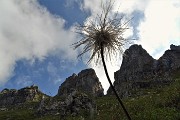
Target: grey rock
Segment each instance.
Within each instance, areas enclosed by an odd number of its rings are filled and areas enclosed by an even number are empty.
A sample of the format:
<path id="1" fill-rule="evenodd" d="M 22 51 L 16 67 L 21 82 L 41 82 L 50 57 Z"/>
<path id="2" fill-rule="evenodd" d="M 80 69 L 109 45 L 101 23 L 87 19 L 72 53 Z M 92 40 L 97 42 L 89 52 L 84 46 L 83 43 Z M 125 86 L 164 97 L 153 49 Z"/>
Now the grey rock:
<path id="1" fill-rule="evenodd" d="M 156 60 L 149 55 L 146 50 L 143 49 L 141 45 L 135 45 L 137 44 L 130 46 L 130 48 L 125 51 L 123 58 L 122 64 L 119 70 L 114 73 L 115 79 L 114 86 L 121 98 L 133 96 L 134 92 L 142 88 L 143 89 L 166 85 L 170 84 L 173 80 L 171 76 L 171 73 L 176 70 L 180 69 L 180 52 L 179 50 L 180 46 L 178 46 L 170 45 L 171 49 L 166 51 L 165 52 L 162 57 L 161 57 L 157 60 Z M 107 92 L 108 96 L 114 94 L 111 88 L 109 88 Z"/>
<path id="2" fill-rule="evenodd" d="M 180 51 L 180 45 L 177 46 L 172 44 L 171 43 L 170 48 L 171 50 Z"/>
<path id="3" fill-rule="evenodd" d="M 176 69 L 180 68 L 180 46 L 175 46 L 175 48 L 170 48 L 172 49 L 170 50 L 165 51 L 165 52 L 162 57 L 160 57 L 158 61 L 159 63 L 158 69 L 162 69 L 164 71 L 172 70 L 176 70 Z M 172 45 L 170 46 L 172 47 Z"/>
<path id="4" fill-rule="evenodd" d="M 69 94 L 70 94 L 72 89 L 83 92 L 89 95 L 91 95 L 95 97 L 99 96 L 103 96 L 104 94 L 104 90 L 94 70 L 92 69 L 85 69 L 87 70 L 82 70 L 78 75 L 74 74 L 66 79 L 64 83 L 63 82 L 59 88 L 57 96 L 65 96 Z"/>
<path id="5" fill-rule="evenodd" d="M 39 100 L 39 96 L 43 95 L 43 93 L 39 91 L 38 87 L 36 86 L 29 86 L 31 87 L 26 87 L 19 90 L 11 89 L 5 89 L 0 92 L 0 106 L 4 106 L 15 105 L 21 104 L 27 102 L 33 101 L 37 101 Z"/>
<path id="6" fill-rule="evenodd" d="M 38 109 L 37 110 L 37 114 L 42 116 L 45 115 L 60 115 L 61 117 L 61 119 L 65 119 L 68 116 L 77 116 L 81 114 L 81 111 L 85 111 L 91 118 L 95 116 L 94 115 L 96 111 L 96 105 L 93 100 L 89 98 L 86 94 L 78 92 L 79 91 L 74 90 L 68 95 L 66 97 L 64 101 L 52 100 L 51 102 L 51 100 L 47 103 L 45 103 L 42 99 L 42 102 L 40 104 Z"/>

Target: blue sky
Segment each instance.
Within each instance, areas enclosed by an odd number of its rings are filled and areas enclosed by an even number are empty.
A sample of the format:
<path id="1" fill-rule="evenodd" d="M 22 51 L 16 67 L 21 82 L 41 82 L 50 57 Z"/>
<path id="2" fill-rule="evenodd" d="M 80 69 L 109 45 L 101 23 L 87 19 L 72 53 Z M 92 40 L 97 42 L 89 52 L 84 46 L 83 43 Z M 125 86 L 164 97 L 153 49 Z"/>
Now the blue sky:
<path id="1" fill-rule="evenodd" d="M 65 19 L 67 23 L 66 22 L 65 27 L 67 27 L 67 28 L 71 26 L 75 23 L 80 23 L 82 24 L 84 20 L 88 17 L 88 14 L 91 14 L 87 12 L 89 11 L 83 11 L 80 9 L 80 5 L 79 3 L 74 1 L 75 0 L 70 1 L 70 4 L 69 1 L 63 0 L 39 0 L 39 2 L 40 4 L 48 9 L 48 11 L 55 15 L 57 15 L 63 17 L 63 19 Z"/>
<path id="2" fill-rule="evenodd" d="M 90 67 L 94 68 L 106 92 L 109 86 L 109 85 L 106 79 L 101 65 L 95 67 L 93 64 L 87 65 L 86 64 L 87 55 L 82 59 L 78 59 L 76 58 L 80 50 L 73 50 L 71 45 L 81 38 L 74 32 L 75 24 L 79 23 L 81 24 L 88 23 L 89 19 L 94 18 L 97 14 L 101 13 L 101 1 L 93 0 L 28 0 L 24 1 L 20 0 L 1 0 L 0 3 L 0 62 L 0 90 L 7 88 L 12 89 L 17 89 L 34 84 L 39 86 L 40 90 L 49 95 L 56 95 L 60 84 L 68 77 L 74 73 L 78 73 L 82 70 Z M 116 12 L 123 13 L 129 18 L 134 17 L 129 26 L 130 30 L 125 33 L 124 37 L 136 38 L 135 43 L 140 44 L 156 59 L 161 56 L 166 49 L 169 49 L 170 44 L 180 45 L 180 0 L 157 0 L 159 1 L 151 0 L 147 1 L 137 0 L 116 0 L 112 12 L 112 14 Z M 119 60 L 112 63 L 107 63 L 112 81 L 113 79 L 113 73 L 120 68 L 121 58 L 117 59 Z M 103 0 L 104 3 L 107 0 Z"/>
<path id="3" fill-rule="evenodd" d="M 12 75 L 6 83 L 2 86 L 0 86 L 0 90 L 5 89 L 3 88 L 18 89 L 30 85 L 34 84 L 39 86 L 40 90 L 50 95 L 56 95 L 59 87 L 62 82 L 73 73 L 77 73 L 81 71 L 82 69 L 86 69 L 88 67 L 81 61 L 76 61 L 76 62 L 62 58 L 61 59 L 61 54 L 57 55 L 58 54 L 54 55 L 50 53 L 44 56 L 43 60 L 39 60 L 38 58 L 33 58 L 33 60 L 28 60 L 23 58 L 16 61 Z M 38 3 L 42 6 L 46 8 L 50 13 L 51 14 L 57 16 L 62 17 L 65 21 L 63 28 L 64 29 L 68 29 L 75 23 L 83 23 L 87 16 L 88 12 L 85 14 L 82 10 L 81 12 L 80 8 L 76 2 L 74 2 L 72 6 L 67 3 L 66 1 L 60 0 L 39 0 Z M 72 43 L 65 47 L 67 47 L 67 49 L 71 47 Z M 65 38 L 64 40 L 61 41 L 65 41 Z"/>

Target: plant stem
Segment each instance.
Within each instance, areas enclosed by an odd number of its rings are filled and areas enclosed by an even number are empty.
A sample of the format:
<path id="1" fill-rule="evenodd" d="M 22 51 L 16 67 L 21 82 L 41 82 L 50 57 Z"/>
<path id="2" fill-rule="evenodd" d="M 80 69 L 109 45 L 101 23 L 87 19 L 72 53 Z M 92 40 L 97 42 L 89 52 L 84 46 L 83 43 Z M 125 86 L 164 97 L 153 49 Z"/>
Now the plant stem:
<path id="1" fill-rule="evenodd" d="M 109 83 L 115 95 L 123 109 L 128 119 L 129 120 L 131 120 L 131 118 L 123 103 L 117 93 L 110 79 L 107 69 L 104 58 L 103 51 L 104 50 L 103 47 L 103 43 L 101 43 L 101 56 L 102 60 L 105 73 Z"/>

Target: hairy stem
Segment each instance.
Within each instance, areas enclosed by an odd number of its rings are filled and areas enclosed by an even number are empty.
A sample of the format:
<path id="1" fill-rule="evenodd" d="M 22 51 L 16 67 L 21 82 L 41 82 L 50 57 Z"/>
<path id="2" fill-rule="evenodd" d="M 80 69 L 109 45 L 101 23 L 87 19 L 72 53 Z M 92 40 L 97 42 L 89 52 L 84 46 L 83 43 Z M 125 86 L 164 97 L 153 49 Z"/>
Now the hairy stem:
<path id="1" fill-rule="evenodd" d="M 128 119 L 129 120 L 131 120 L 131 118 L 123 103 L 117 93 L 110 79 L 107 69 L 105 62 L 103 52 L 104 52 L 103 49 L 104 51 L 103 47 L 103 43 L 101 43 L 101 56 L 102 60 L 105 73 L 109 83 L 115 95 L 123 109 Z"/>

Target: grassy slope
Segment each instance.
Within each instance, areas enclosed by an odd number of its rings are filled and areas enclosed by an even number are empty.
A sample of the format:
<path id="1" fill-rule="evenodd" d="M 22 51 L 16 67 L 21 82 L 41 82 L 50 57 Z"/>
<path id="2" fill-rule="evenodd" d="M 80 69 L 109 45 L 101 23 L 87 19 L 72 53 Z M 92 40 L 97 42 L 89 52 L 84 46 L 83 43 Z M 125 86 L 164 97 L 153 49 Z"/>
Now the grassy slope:
<path id="1" fill-rule="evenodd" d="M 171 85 L 171 86 L 159 89 L 149 90 L 149 94 L 145 96 L 137 97 L 139 98 L 131 98 L 124 100 L 125 105 L 127 108 L 133 120 L 179 120 L 180 118 L 180 80 L 179 78 L 176 82 Z M 100 98 L 97 100 L 98 106 L 98 113 L 97 120 L 126 120 L 126 118 L 122 110 L 117 103 L 116 99 L 113 97 L 103 97 L 105 98 Z"/>
<path id="2" fill-rule="evenodd" d="M 143 90 L 148 93 L 147 95 L 134 98 L 130 98 L 126 99 L 123 100 L 125 105 L 127 108 L 133 120 L 179 120 L 180 118 L 180 72 L 179 72 L 175 74 L 175 82 L 170 85 L 171 86 L 166 86 L 162 88 L 156 88 Z M 96 120 L 126 120 L 126 116 L 124 114 L 115 97 L 113 96 L 105 96 L 100 98 L 96 99 L 97 107 L 97 115 L 95 116 Z M 61 119 L 57 116 L 47 116 L 40 118 L 36 118 L 33 113 L 34 113 L 33 110 L 21 109 L 17 109 L 19 110 L 16 110 L 0 112 L 0 120 L 3 120 L 9 118 L 9 120 L 33 120 L 31 119 L 40 120 L 57 120 Z M 69 117 L 68 120 L 82 120 L 83 117 L 77 117 L 75 118 Z"/>
<path id="3" fill-rule="evenodd" d="M 133 120 L 180 120 L 180 71 L 175 73 L 174 78 L 175 82 L 170 85 L 171 86 L 166 86 L 162 88 L 159 88 L 147 89 L 143 91 L 148 93 L 147 94 L 147 95 L 134 98 L 130 98 L 126 99 L 123 100 L 125 105 L 127 108 Z M 105 97 L 97 99 L 98 111 L 97 120 L 126 120 L 126 117 L 123 112 L 121 108 L 117 103 L 117 100 L 113 97 Z"/>

